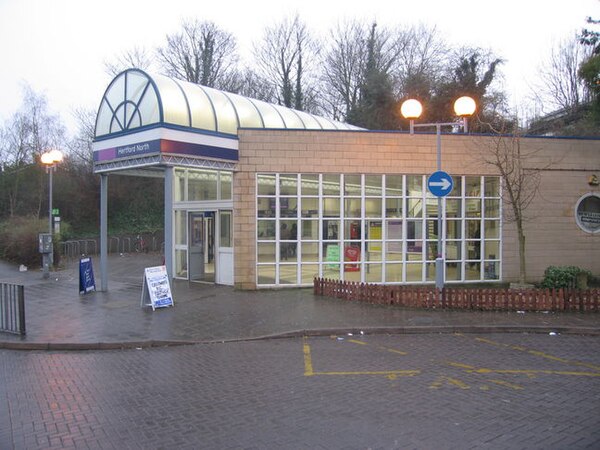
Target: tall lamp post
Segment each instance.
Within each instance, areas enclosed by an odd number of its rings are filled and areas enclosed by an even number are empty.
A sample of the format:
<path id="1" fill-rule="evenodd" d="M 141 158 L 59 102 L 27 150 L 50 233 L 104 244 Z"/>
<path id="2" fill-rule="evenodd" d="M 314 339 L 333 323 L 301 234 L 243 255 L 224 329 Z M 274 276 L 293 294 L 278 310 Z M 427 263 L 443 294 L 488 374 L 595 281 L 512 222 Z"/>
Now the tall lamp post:
<path id="1" fill-rule="evenodd" d="M 56 169 L 57 164 L 63 160 L 63 155 L 61 151 L 56 149 L 45 152 L 41 156 L 41 162 L 46 166 L 46 171 L 49 175 L 49 210 L 48 208 L 49 216 L 49 233 L 52 237 L 54 233 L 53 214 L 53 173 Z M 49 253 L 49 265 L 53 266 L 53 250 L 52 246 Z M 46 264 L 44 264 L 44 269 L 46 272 Z M 45 271 L 44 276 L 47 278 Z"/>
<path id="2" fill-rule="evenodd" d="M 401 115 L 410 121 L 410 134 L 414 135 L 414 128 L 421 127 L 436 127 L 437 153 L 437 172 L 428 178 L 428 186 L 431 192 L 438 197 L 437 212 L 437 243 L 436 268 L 436 274 L 435 287 L 440 290 L 444 287 L 444 267 L 445 263 L 444 258 L 443 244 L 442 197 L 448 195 L 452 190 L 453 182 L 450 176 L 442 172 L 441 153 L 441 126 L 461 127 L 466 134 L 468 131 L 468 123 L 467 118 L 475 112 L 476 104 L 472 97 L 464 96 L 456 100 L 454 104 L 454 111 L 461 121 L 455 122 L 446 122 L 415 124 L 414 120 L 419 118 L 422 114 L 423 108 L 420 102 L 414 99 L 409 99 L 403 102 L 401 106 Z M 435 186 L 435 191 L 431 188 Z"/>

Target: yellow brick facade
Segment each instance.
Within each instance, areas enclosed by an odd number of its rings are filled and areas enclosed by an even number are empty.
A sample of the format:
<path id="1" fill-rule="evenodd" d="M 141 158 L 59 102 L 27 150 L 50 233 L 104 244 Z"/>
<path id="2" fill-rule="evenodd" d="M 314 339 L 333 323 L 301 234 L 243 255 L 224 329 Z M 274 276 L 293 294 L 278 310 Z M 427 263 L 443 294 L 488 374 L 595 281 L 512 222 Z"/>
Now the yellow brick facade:
<path id="1" fill-rule="evenodd" d="M 430 174 L 436 170 L 436 136 L 432 134 L 409 135 L 405 133 L 382 132 L 258 130 L 243 129 L 239 133 L 239 160 L 234 177 L 234 220 L 235 286 L 242 289 L 256 289 L 256 173 Z M 600 140 L 543 138 L 521 138 L 520 143 L 523 154 L 529 155 L 526 160 L 527 167 L 540 173 L 539 191 L 526 213 L 528 219 L 525 225 L 528 279 L 539 280 L 548 265 L 576 265 L 600 275 L 600 233 L 590 234 L 581 230 L 576 223 L 574 209 L 579 198 L 589 192 L 600 193 L 599 187 L 588 184 L 589 176 L 595 174 L 600 178 Z M 483 161 L 494 141 L 491 137 L 463 135 L 442 135 L 442 169 L 453 175 L 498 175 L 497 169 Z M 514 281 L 518 279 L 518 247 L 514 224 L 503 221 L 503 281 Z M 504 201 L 505 212 L 509 207 Z"/>

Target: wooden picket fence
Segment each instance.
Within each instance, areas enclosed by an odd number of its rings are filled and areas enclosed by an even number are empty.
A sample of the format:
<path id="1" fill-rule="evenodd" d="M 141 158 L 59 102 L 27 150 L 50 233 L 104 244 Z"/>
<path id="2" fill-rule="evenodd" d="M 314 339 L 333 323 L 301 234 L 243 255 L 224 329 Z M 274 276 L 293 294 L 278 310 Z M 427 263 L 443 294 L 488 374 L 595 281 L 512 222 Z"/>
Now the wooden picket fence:
<path id="1" fill-rule="evenodd" d="M 427 286 L 381 285 L 314 278 L 314 294 L 347 300 L 386 305 L 395 305 L 403 307 L 435 309 L 462 309 L 496 311 L 565 311 L 600 312 L 600 289 L 579 290 L 575 289 L 513 289 L 483 288 L 479 289 L 455 288 L 445 288 L 440 291 L 434 287 Z"/>

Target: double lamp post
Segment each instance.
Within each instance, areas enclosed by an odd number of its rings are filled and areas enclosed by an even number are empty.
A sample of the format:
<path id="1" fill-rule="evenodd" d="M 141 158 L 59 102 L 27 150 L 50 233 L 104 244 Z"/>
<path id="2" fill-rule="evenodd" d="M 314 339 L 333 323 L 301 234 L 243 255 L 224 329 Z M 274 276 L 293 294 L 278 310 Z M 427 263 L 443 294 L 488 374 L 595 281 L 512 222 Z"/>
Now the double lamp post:
<path id="1" fill-rule="evenodd" d="M 472 97 L 464 96 L 457 99 L 454 104 L 454 110 L 460 121 L 416 124 L 413 122 L 421 116 L 423 108 L 419 101 L 414 99 L 409 99 L 403 102 L 401 106 L 401 115 L 410 121 L 410 134 L 414 135 L 414 129 L 418 127 L 435 127 L 436 131 L 437 151 L 437 171 L 428 178 L 428 187 L 431 193 L 437 196 L 437 247 L 435 267 L 436 269 L 436 276 L 435 283 L 436 289 L 443 289 L 445 279 L 443 241 L 443 217 L 442 198 L 450 193 L 453 187 L 453 182 L 452 177 L 442 171 L 441 142 L 441 127 L 446 126 L 457 128 L 462 128 L 465 133 L 469 132 L 467 118 L 475 112 L 476 104 Z"/>

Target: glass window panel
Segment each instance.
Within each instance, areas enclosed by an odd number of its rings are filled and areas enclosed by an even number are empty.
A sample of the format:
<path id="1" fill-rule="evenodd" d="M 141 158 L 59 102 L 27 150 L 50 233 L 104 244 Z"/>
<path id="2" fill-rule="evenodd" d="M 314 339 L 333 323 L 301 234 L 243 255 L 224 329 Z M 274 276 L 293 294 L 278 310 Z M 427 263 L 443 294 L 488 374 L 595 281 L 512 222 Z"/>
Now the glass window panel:
<path id="1" fill-rule="evenodd" d="M 484 244 L 484 258 L 487 259 L 499 259 L 500 255 L 500 245 L 499 241 L 493 240 L 486 240 Z"/>
<path id="2" fill-rule="evenodd" d="M 319 202 L 318 198 L 301 198 L 301 217 L 318 217 L 319 212 L 318 209 Z"/>
<path id="3" fill-rule="evenodd" d="M 356 217 L 361 218 L 361 206 L 362 202 L 360 198 L 350 198 L 344 200 L 344 209 L 345 207 L 344 215 L 347 217 Z"/>
<path id="4" fill-rule="evenodd" d="M 361 277 L 360 266 L 357 266 L 353 264 L 345 264 L 344 267 L 344 274 L 343 276 L 345 281 L 353 282 L 357 283 L 361 281 Z"/>
<path id="5" fill-rule="evenodd" d="M 257 217 L 275 217 L 275 213 L 276 199 L 272 198 L 259 197 L 257 200 Z"/>
<path id="6" fill-rule="evenodd" d="M 339 264 L 324 264 L 322 267 L 323 278 L 325 278 L 335 280 L 339 280 L 341 279 L 340 270 L 341 265 Z"/>
<path id="7" fill-rule="evenodd" d="M 280 207 L 280 217 L 297 217 L 297 210 L 298 198 L 293 198 L 279 197 Z"/>
<path id="8" fill-rule="evenodd" d="M 365 217 L 375 217 L 377 218 L 382 217 L 382 199 L 372 198 L 367 198 L 365 201 Z"/>
<path id="9" fill-rule="evenodd" d="M 385 242 L 385 257 L 387 262 L 396 262 L 394 261 L 402 262 L 402 248 L 403 242 Z"/>
<path id="10" fill-rule="evenodd" d="M 466 241 L 467 257 L 467 259 L 472 260 L 477 260 L 481 259 L 481 241 L 479 240 L 474 240 L 472 241 Z"/>
<path id="11" fill-rule="evenodd" d="M 462 259 L 462 241 L 446 241 L 446 253 L 445 258 L 448 260 L 458 260 Z"/>
<path id="12" fill-rule="evenodd" d="M 419 175 L 408 175 L 406 178 L 406 195 L 409 196 L 418 197 L 422 196 L 423 192 L 423 176 Z"/>
<path id="13" fill-rule="evenodd" d="M 395 282 L 403 282 L 402 274 L 403 264 L 386 264 L 385 274 L 385 278 L 386 282 L 394 283 Z"/>
<path id="14" fill-rule="evenodd" d="M 382 197 L 382 175 L 365 175 L 365 196 L 373 196 Z"/>
<path id="15" fill-rule="evenodd" d="M 237 116 L 233 106 L 226 94 L 219 90 L 203 87 L 203 89 L 211 99 L 217 119 L 218 131 L 231 134 L 236 134 L 239 126 Z"/>
<path id="16" fill-rule="evenodd" d="M 466 238 L 469 239 L 479 239 L 481 236 L 481 221 L 479 220 L 467 220 L 466 223 Z"/>
<path id="17" fill-rule="evenodd" d="M 255 128 L 263 128 L 263 123 L 256 109 L 248 98 L 231 93 L 226 94 L 234 105 L 240 125 L 240 127 Z"/>
<path id="18" fill-rule="evenodd" d="M 301 262 L 318 262 L 319 258 L 318 250 L 319 248 L 319 243 L 316 242 L 314 243 L 303 242 L 301 246 Z"/>
<path id="19" fill-rule="evenodd" d="M 382 241 L 376 241 L 374 242 L 368 242 L 366 245 L 367 252 L 365 256 L 366 261 L 382 261 Z"/>
<path id="20" fill-rule="evenodd" d="M 386 175 L 385 179 L 386 187 L 386 196 L 402 196 L 403 190 L 402 175 Z"/>
<path id="21" fill-rule="evenodd" d="M 361 196 L 361 175 L 344 175 L 344 196 Z"/>
<path id="22" fill-rule="evenodd" d="M 303 264 L 301 267 L 301 280 L 302 284 L 311 284 L 314 282 L 314 278 L 319 277 L 319 265 L 309 264 L 310 265 Z"/>
<path id="23" fill-rule="evenodd" d="M 185 126 L 190 126 L 190 120 L 188 106 L 184 94 L 181 90 L 178 83 L 174 80 L 166 77 L 153 77 L 155 82 L 158 86 L 163 106 L 164 122 L 174 124 Z M 235 132 L 237 131 L 237 126 Z"/>
<path id="24" fill-rule="evenodd" d="M 275 265 L 261 265 L 257 267 L 257 283 L 260 285 L 268 285 L 275 284 Z"/>
<path id="25" fill-rule="evenodd" d="M 465 201 L 466 215 L 468 217 L 481 217 L 481 200 L 479 199 L 466 199 Z"/>
<path id="26" fill-rule="evenodd" d="M 500 216 L 500 200 L 498 199 L 486 199 L 484 200 L 485 208 L 485 216 L 491 218 L 499 218 Z"/>
<path id="27" fill-rule="evenodd" d="M 465 196 L 470 197 L 477 197 L 481 196 L 481 178 L 477 177 L 467 176 L 465 179 Z"/>
<path id="28" fill-rule="evenodd" d="M 232 174 L 228 172 L 219 172 L 220 186 L 220 195 L 221 195 L 220 199 L 225 200 L 232 200 Z"/>
<path id="29" fill-rule="evenodd" d="M 210 170 L 188 170 L 188 201 L 217 200 L 217 172 Z"/>
<path id="30" fill-rule="evenodd" d="M 340 220 L 323 220 L 323 240 L 338 240 L 340 231 Z"/>
<path id="31" fill-rule="evenodd" d="M 344 244 L 344 261 L 349 262 L 358 262 L 362 261 L 363 257 L 361 251 L 361 247 L 359 243 L 352 242 L 347 240 Z"/>
<path id="32" fill-rule="evenodd" d="M 422 231 L 422 221 L 409 220 L 406 222 L 407 232 L 407 239 L 413 240 L 418 239 L 422 239 L 423 236 Z"/>
<path id="33" fill-rule="evenodd" d="M 407 206 L 408 210 L 407 213 L 407 217 L 422 217 L 423 211 L 423 203 L 422 199 L 418 198 L 418 199 L 414 198 L 410 198 L 408 199 L 407 200 Z"/>
<path id="34" fill-rule="evenodd" d="M 438 233 L 438 221 L 436 220 L 426 220 L 425 233 L 426 231 L 426 239 L 437 239 Z"/>
<path id="35" fill-rule="evenodd" d="M 257 238 L 260 240 L 275 240 L 276 234 L 276 220 L 257 220 Z"/>
<path id="36" fill-rule="evenodd" d="M 385 217 L 402 217 L 402 210 L 403 198 L 386 198 L 386 210 Z"/>
<path id="37" fill-rule="evenodd" d="M 485 197 L 500 197 L 500 177 L 490 177 L 488 176 L 484 178 L 485 188 Z"/>
<path id="38" fill-rule="evenodd" d="M 301 220 L 301 240 L 319 240 L 319 235 L 318 228 L 319 224 L 318 220 Z"/>
<path id="39" fill-rule="evenodd" d="M 175 245 L 187 245 L 187 211 L 181 211 L 177 210 L 179 211 L 175 211 Z"/>
<path id="40" fill-rule="evenodd" d="M 219 243 L 220 247 L 232 247 L 232 223 L 231 219 L 232 215 L 231 211 L 219 211 L 220 219 L 220 239 Z"/>
<path id="41" fill-rule="evenodd" d="M 484 278 L 487 280 L 499 280 L 500 262 L 486 261 L 484 264 Z"/>
<path id="42" fill-rule="evenodd" d="M 422 255 L 423 245 L 423 241 L 407 241 L 406 245 L 407 247 L 407 253 L 406 258 L 410 261 L 420 261 L 423 259 Z"/>
<path id="43" fill-rule="evenodd" d="M 458 176 L 452 176 L 453 184 L 453 188 L 449 195 L 451 197 L 461 197 L 462 193 L 462 177 Z"/>
<path id="44" fill-rule="evenodd" d="M 322 204 L 323 213 L 323 217 L 340 217 L 340 198 L 322 198 L 323 206 Z"/>
<path id="45" fill-rule="evenodd" d="M 461 239 L 462 233 L 462 221 L 458 220 L 446 220 L 446 239 Z"/>
<path id="46" fill-rule="evenodd" d="M 281 220 L 280 223 L 280 237 L 279 235 L 280 240 L 297 240 L 297 221 L 293 220 Z"/>
<path id="47" fill-rule="evenodd" d="M 435 281 L 436 279 L 436 263 L 434 262 L 428 262 L 430 263 L 426 263 L 425 267 L 426 281 Z"/>
<path id="48" fill-rule="evenodd" d="M 275 183 L 276 177 L 272 174 L 265 174 L 261 175 L 259 174 L 257 178 L 258 184 L 257 195 L 276 195 L 276 187 Z"/>
<path id="49" fill-rule="evenodd" d="M 294 174 L 281 174 L 279 177 L 279 183 L 280 195 L 297 195 L 298 189 L 297 176 Z"/>
<path id="50" fill-rule="evenodd" d="M 434 260 L 437 258 L 438 252 L 438 248 L 437 241 L 428 241 L 426 244 L 426 259 L 429 260 Z"/>
<path id="51" fill-rule="evenodd" d="M 318 174 L 301 174 L 301 195 L 305 196 L 308 195 L 319 195 L 319 178 Z"/>
<path id="52" fill-rule="evenodd" d="M 265 243 L 257 242 L 257 252 L 258 262 L 275 262 L 276 258 L 275 259 L 276 253 L 276 248 L 275 243 Z"/>
<path id="53" fill-rule="evenodd" d="M 279 243 L 280 257 L 280 261 L 288 263 L 291 262 L 297 262 L 298 258 L 297 257 L 297 242 L 287 242 L 283 241 Z"/>
<path id="54" fill-rule="evenodd" d="M 465 279 L 468 280 L 480 280 L 481 278 L 481 263 L 477 261 L 478 262 L 474 262 L 466 264 L 465 269 Z"/>
<path id="55" fill-rule="evenodd" d="M 338 264 L 341 260 L 341 250 L 339 244 L 323 243 L 323 247 L 322 251 L 324 262 L 323 267 L 324 277 L 327 272 L 327 277 L 331 277 L 340 270 L 340 265 Z M 337 275 L 336 279 L 340 277 Z"/>
<path id="56" fill-rule="evenodd" d="M 364 222 L 366 227 L 365 233 L 366 231 L 365 239 L 372 240 L 381 240 L 383 235 L 382 234 L 382 224 L 380 220 L 368 220 Z"/>
<path id="57" fill-rule="evenodd" d="M 484 223 L 485 228 L 484 233 L 485 231 L 485 238 L 491 238 L 496 239 L 500 237 L 499 229 L 500 223 L 498 220 L 486 220 Z"/>
<path id="58" fill-rule="evenodd" d="M 406 263 L 406 282 L 418 282 L 423 281 L 422 270 L 422 264 L 416 264 Z"/>
<path id="59" fill-rule="evenodd" d="M 458 281 L 462 280 L 462 263 L 460 262 L 449 262 L 451 263 L 446 263 L 446 280 L 451 281 L 449 280 Z"/>
<path id="60" fill-rule="evenodd" d="M 435 198 L 427 198 L 426 201 L 426 216 L 429 217 L 437 217 L 438 213 L 438 200 Z"/>
<path id="61" fill-rule="evenodd" d="M 175 269 L 176 277 L 184 278 L 188 278 L 187 261 L 187 250 L 175 249 Z"/>
<path id="62" fill-rule="evenodd" d="M 367 282 L 372 283 L 382 283 L 382 264 L 366 264 L 365 267 L 365 278 Z"/>
<path id="63" fill-rule="evenodd" d="M 112 118 L 112 112 L 108 105 L 107 100 L 103 99 L 100 107 L 98 113 L 96 124 L 96 131 L 95 136 L 101 136 L 110 133 L 110 126 Z"/>
<path id="64" fill-rule="evenodd" d="M 386 223 L 386 235 L 388 240 L 398 239 L 398 240 L 402 239 L 402 232 L 403 222 L 400 220 L 387 220 Z"/>
<path id="65" fill-rule="evenodd" d="M 216 131 L 216 120 L 210 100 L 200 86 L 186 83 L 181 83 L 180 86 L 184 91 L 188 102 L 192 118 L 192 127 L 213 131 Z"/>
<path id="66" fill-rule="evenodd" d="M 332 174 L 323 174 L 322 176 L 323 180 L 322 184 L 323 194 L 324 195 L 340 196 L 340 176 Z"/>
<path id="67" fill-rule="evenodd" d="M 345 239 L 350 240 L 361 240 L 361 220 L 344 220 L 344 235 Z"/>
<path id="68" fill-rule="evenodd" d="M 462 217 L 462 200 L 460 199 L 447 199 L 446 202 L 446 217 Z"/>

